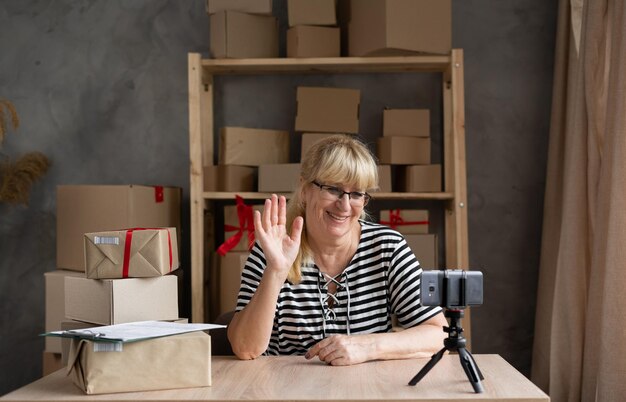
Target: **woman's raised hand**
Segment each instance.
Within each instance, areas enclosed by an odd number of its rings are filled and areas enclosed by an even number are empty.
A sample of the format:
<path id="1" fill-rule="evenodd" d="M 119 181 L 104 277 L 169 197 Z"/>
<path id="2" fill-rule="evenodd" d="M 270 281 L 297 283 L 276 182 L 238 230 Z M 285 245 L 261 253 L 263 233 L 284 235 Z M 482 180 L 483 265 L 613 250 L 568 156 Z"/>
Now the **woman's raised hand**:
<path id="1" fill-rule="evenodd" d="M 262 248 L 267 261 L 267 265 L 268 269 L 274 269 L 286 277 L 289 270 L 296 258 L 299 250 L 301 234 L 303 226 L 303 217 L 297 217 L 294 221 L 291 228 L 291 234 L 287 233 L 286 224 L 286 201 L 285 197 L 272 194 L 271 199 L 266 199 L 263 212 L 255 211 L 254 216 L 255 232 L 255 236 Z"/>

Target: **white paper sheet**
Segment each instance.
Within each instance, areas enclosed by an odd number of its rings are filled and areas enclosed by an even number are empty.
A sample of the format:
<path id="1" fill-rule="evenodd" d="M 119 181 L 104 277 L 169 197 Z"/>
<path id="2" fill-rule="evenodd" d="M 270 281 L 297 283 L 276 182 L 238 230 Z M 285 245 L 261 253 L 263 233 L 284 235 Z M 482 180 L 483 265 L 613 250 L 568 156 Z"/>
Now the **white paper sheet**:
<path id="1" fill-rule="evenodd" d="M 225 328 L 225 325 L 207 324 L 188 324 L 159 321 L 142 321 L 114 325 L 64 331 L 54 331 L 42 334 L 44 336 L 72 337 L 112 342 L 130 342 L 159 337 L 198 331 L 203 331 L 221 328 Z"/>

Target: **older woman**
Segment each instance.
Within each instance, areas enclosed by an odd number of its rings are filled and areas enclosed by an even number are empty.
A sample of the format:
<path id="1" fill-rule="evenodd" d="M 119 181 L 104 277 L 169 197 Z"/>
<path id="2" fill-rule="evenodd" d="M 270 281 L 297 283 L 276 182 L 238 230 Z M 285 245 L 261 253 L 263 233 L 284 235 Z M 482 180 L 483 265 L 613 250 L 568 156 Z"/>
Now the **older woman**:
<path id="1" fill-rule="evenodd" d="M 364 209 L 370 198 L 368 191 L 377 188 L 377 169 L 375 160 L 365 145 L 350 136 L 330 136 L 315 144 L 302 159 L 300 183 L 287 207 L 285 198 L 274 195 L 265 202 L 263 214 L 257 211 L 254 215 L 256 243 L 243 271 L 236 313 L 228 328 L 228 336 L 235 354 L 242 359 L 253 359 L 262 354 L 303 354 L 307 359 L 316 358 L 333 365 L 348 365 L 376 359 L 394 359 L 429 356 L 441 348 L 444 335 L 441 327 L 447 324 L 439 307 L 425 307 L 420 304 L 420 265 L 402 235 L 388 227 L 366 221 Z M 392 314 L 396 315 L 402 331 L 392 331 Z"/>

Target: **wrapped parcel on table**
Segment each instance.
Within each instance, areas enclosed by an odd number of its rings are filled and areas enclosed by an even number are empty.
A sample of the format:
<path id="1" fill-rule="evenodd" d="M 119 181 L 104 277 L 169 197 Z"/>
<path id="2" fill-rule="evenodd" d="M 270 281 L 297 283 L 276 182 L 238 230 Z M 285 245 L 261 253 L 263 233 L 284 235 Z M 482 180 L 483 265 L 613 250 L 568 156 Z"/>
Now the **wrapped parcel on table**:
<path id="1" fill-rule="evenodd" d="M 95 394 L 157 390 L 211 386 L 211 344 L 209 335 L 200 331 L 128 343 L 124 343 L 121 351 L 99 351 L 103 344 L 114 344 L 82 339 L 72 339 L 67 369 L 67 373 L 75 384 L 87 394 Z"/>
<path id="2" fill-rule="evenodd" d="M 122 230 L 88 233 L 84 234 L 85 259 L 86 277 L 92 279 L 104 279 L 154 277 L 166 275 L 179 267 L 176 228 L 170 227 L 168 228 L 137 228 Z"/>

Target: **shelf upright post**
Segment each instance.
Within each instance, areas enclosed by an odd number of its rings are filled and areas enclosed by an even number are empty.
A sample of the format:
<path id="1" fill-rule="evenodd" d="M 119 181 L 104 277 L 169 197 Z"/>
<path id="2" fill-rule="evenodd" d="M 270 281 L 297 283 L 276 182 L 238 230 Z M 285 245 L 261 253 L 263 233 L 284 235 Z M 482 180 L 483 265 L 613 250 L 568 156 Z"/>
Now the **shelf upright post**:
<path id="1" fill-rule="evenodd" d="M 465 126 L 464 93 L 464 65 L 462 49 L 452 49 L 450 63 L 443 76 L 444 114 L 444 157 L 445 191 L 453 194 L 453 198 L 448 204 L 445 215 L 446 247 L 446 267 L 451 268 L 469 269 L 468 236 L 468 216 L 466 172 Z M 470 311 L 466 311 L 466 321 L 464 325 L 467 340 L 470 341 Z"/>
<path id="2" fill-rule="evenodd" d="M 212 136 L 213 132 L 212 77 L 203 73 L 201 54 L 197 53 L 189 53 L 188 58 L 189 101 L 190 175 L 190 208 L 191 276 L 191 321 L 198 323 L 206 322 L 205 312 L 204 283 L 205 260 L 204 255 L 204 220 L 205 200 L 203 196 L 203 165 L 212 165 L 212 158 L 204 162 L 202 158 L 213 154 L 213 145 Z"/>

